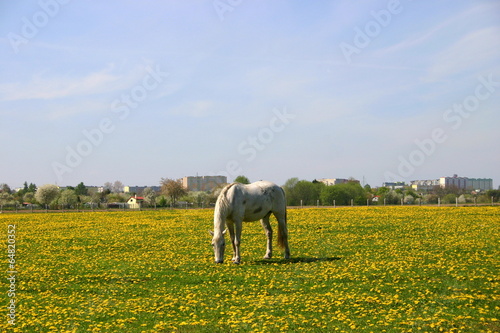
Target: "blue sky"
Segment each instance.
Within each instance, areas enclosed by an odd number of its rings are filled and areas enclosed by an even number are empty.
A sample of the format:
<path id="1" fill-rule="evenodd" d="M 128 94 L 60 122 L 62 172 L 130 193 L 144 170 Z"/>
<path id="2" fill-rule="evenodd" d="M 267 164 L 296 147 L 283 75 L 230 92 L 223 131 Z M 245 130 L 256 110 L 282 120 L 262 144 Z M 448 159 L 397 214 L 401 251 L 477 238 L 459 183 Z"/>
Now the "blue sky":
<path id="1" fill-rule="evenodd" d="M 354 177 L 376 187 L 389 180 L 433 179 L 453 175 L 493 178 L 495 189 L 500 182 L 500 59 L 500 3 L 496 1 L 373 1 L 361 3 L 352 1 L 212 1 L 93 1 L 43 0 L 0 3 L 0 137 L 2 144 L 0 182 L 17 188 L 27 181 L 41 185 L 46 183 L 100 185 L 118 180 L 127 185 L 157 185 L 161 178 L 224 174 L 231 180 L 241 173 L 252 180 L 266 179 L 281 184 L 293 176 L 303 179 Z"/>

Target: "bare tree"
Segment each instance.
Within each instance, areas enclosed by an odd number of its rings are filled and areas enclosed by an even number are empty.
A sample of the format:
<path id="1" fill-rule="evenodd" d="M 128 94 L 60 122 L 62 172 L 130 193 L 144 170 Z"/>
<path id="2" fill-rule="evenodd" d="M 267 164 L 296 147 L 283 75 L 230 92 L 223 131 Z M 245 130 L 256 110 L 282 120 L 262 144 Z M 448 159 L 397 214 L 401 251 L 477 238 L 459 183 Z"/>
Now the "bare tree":
<path id="1" fill-rule="evenodd" d="M 175 206 L 176 203 L 179 198 L 187 194 L 187 190 L 183 187 L 181 179 L 177 180 L 162 178 L 160 183 L 161 185 L 161 193 L 170 198 L 171 203 Z"/>
<path id="2" fill-rule="evenodd" d="M 155 202 L 157 194 L 156 193 L 152 188 L 148 187 L 144 189 L 142 195 L 143 196 L 145 201 L 151 206 L 155 206 Z"/>
<path id="3" fill-rule="evenodd" d="M 103 185 L 104 190 L 109 190 L 109 192 L 112 192 L 113 186 L 114 185 L 110 182 L 108 182 L 104 183 L 104 187 Z"/>
<path id="4" fill-rule="evenodd" d="M 124 186 L 122 182 L 117 180 L 113 183 L 109 182 L 106 182 L 104 185 L 104 190 L 109 190 L 110 192 L 117 193 L 122 193 L 124 188 Z"/>
<path id="5" fill-rule="evenodd" d="M 122 182 L 117 180 L 117 181 L 114 182 L 112 188 L 114 193 L 122 193 L 124 188 L 124 186 Z"/>

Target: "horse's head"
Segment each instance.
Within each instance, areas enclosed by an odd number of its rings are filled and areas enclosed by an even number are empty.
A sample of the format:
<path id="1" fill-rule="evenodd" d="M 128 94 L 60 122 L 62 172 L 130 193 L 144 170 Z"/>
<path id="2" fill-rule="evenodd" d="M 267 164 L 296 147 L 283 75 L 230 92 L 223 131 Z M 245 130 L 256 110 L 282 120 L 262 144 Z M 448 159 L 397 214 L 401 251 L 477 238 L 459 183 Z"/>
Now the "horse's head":
<path id="1" fill-rule="evenodd" d="M 225 241 L 224 235 L 226 232 L 226 230 L 221 233 L 215 234 L 214 232 L 210 231 L 209 231 L 212 236 L 213 236 L 212 241 L 212 245 L 214 250 L 215 260 L 216 263 L 223 263 L 224 259 Z"/>

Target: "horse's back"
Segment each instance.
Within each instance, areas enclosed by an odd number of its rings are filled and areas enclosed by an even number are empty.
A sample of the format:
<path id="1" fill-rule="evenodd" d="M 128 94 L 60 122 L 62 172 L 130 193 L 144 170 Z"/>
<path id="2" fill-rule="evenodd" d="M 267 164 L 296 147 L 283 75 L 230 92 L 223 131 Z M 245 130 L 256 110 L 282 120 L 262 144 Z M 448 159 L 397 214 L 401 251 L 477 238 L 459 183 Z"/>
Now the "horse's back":
<path id="1" fill-rule="evenodd" d="M 259 181 L 254 183 L 245 185 L 242 187 L 244 198 L 243 203 L 245 214 L 244 221 L 253 221 L 258 220 L 272 213 L 275 214 L 280 214 L 286 210 L 286 204 L 282 188 L 272 182 L 266 181 Z"/>

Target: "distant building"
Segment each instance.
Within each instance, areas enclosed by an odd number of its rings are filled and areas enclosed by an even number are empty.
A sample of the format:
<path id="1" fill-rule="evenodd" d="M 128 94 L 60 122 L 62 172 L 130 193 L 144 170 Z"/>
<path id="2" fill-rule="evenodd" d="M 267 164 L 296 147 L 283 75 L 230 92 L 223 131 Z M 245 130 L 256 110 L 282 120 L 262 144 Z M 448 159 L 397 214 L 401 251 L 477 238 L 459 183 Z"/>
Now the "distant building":
<path id="1" fill-rule="evenodd" d="M 130 197 L 128 201 L 127 202 L 129 208 L 132 209 L 140 209 L 144 200 L 144 198 L 143 197 L 133 196 L 135 197 Z"/>
<path id="2" fill-rule="evenodd" d="M 468 190 L 477 190 L 484 191 L 493 189 L 493 180 L 490 178 L 477 178 L 459 177 L 456 174 L 452 177 L 441 177 L 439 180 L 439 185 L 443 188 L 455 187 L 459 189 Z"/>
<path id="3" fill-rule="evenodd" d="M 328 186 L 334 185 L 343 184 L 350 182 L 354 182 L 359 183 L 359 180 L 351 179 L 346 179 L 336 178 L 330 179 L 324 178 L 322 179 L 317 179 L 318 182 L 321 182 Z"/>
<path id="4" fill-rule="evenodd" d="M 220 185 L 227 184 L 227 176 L 189 176 L 182 178 L 182 184 L 184 188 L 190 191 L 211 191 Z"/>
<path id="5" fill-rule="evenodd" d="M 100 186 L 86 186 L 87 190 L 90 196 L 90 194 L 98 193 L 102 193 L 104 191 L 104 187 Z"/>
<path id="6" fill-rule="evenodd" d="M 437 179 L 434 179 L 430 180 L 415 180 L 410 182 L 410 185 L 413 190 L 418 191 L 429 191 L 433 190 L 436 186 L 439 186 L 439 180 Z"/>
<path id="7" fill-rule="evenodd" d="M 143 189 L 149 188 L 153 189 L 156 192 L 160 192 L 161 188 L 160 186 L 124 186 L 124 193 L 128 193 L 143 194 L 141 193 L 145 190 Z"/>
<path id="8" fill-rule="evenodd" d="M 393 190 L 398 189 L 404 189 L 402 188 L 406 187 L 406 183 L 401 181 L 402 182 L 385 182 L 381 185 L 384 187 L 385 187 L 389 188 Z"/>
<path id="9" fill-rule="evenodd" d="M 428 191 L 433 190 L 436 186 L 440 186 L 442 188 L 455 188 L 461 190 L 477 190 L 484 191 L 489 190 L 493 188 L 493 182 L 491 178 L 478 178 L 458 177 L 458 175 L 454 175 L 453 177 L 442 177 L 438 179 L 424 180 L 416 180 L 409 182 L 413 190 L 420 191 Z"/>

